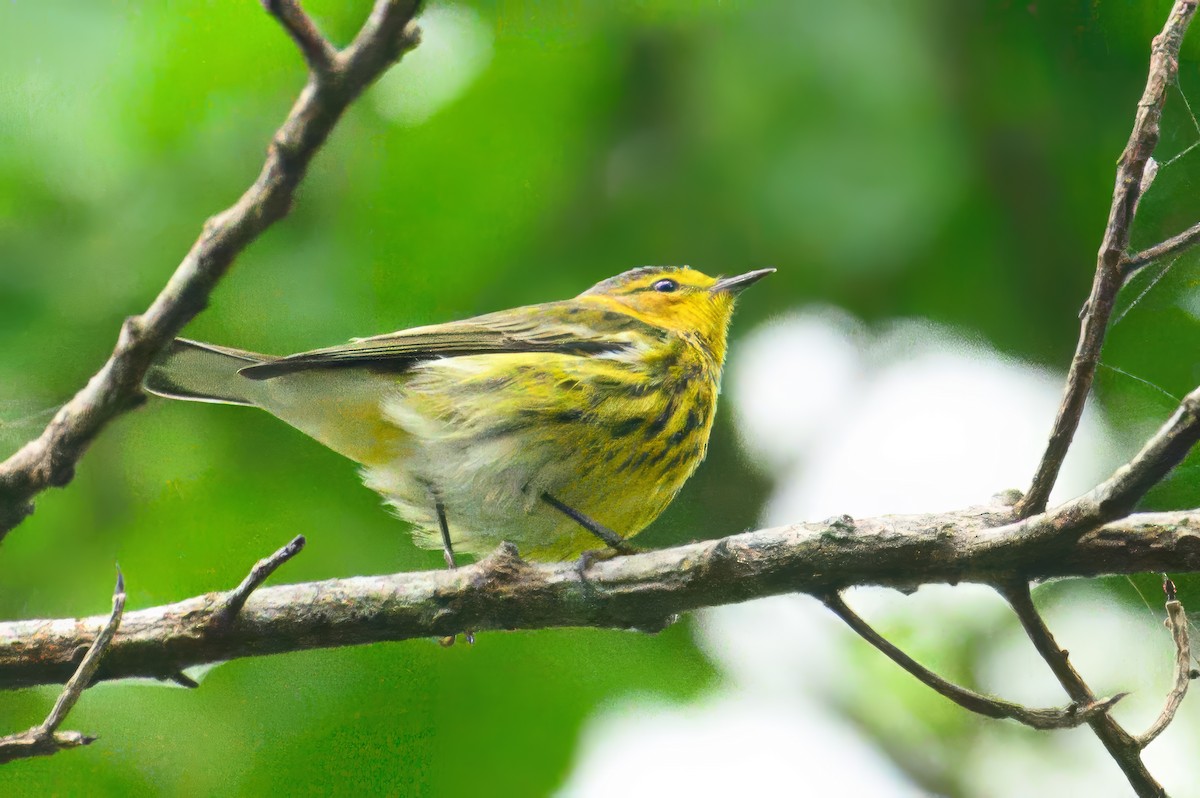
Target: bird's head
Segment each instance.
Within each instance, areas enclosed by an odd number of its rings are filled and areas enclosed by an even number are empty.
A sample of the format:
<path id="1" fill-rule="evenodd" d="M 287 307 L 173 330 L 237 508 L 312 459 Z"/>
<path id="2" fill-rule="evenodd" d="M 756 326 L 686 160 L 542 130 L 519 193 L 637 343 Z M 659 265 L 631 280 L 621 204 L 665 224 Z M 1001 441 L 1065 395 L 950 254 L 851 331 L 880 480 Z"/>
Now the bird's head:
<path id="1" fill-rule="evenodd" d="M 723 359 L 726 335 L 736 296 L 746 287 L 776 270 L 771 268 L 752 271 L 737 276 L 714 278 L 685 266 L 648 266 L 630 270 L 601 282 L 580 295 L 581 299 L 593 301 L 634 316 L 645 322 L 680 333 L 695 335 L 708 345 L 719 361 Z"/>

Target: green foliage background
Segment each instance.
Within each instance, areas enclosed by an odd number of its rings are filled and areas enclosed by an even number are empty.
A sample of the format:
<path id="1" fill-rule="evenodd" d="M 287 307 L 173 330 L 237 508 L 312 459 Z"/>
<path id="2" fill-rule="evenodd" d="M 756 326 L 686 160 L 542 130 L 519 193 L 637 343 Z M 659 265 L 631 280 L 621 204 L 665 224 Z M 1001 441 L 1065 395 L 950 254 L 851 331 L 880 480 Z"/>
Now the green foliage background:
<path id="1" fill-rule="evenodd" d="M 247 251 L 187 335 L 270 352 L 290 352 L 399 328 L 571 295 L 604 277 L 644 263 L 686 263 L 713 273 L 777 265 L 769 289 L 746 295 L 735 333 L 805 302 L 835 303 L 870 321 L 917 314 L 948 324 L 1014 355 L 1062 368 L 1071 352 L 1120 153 L 1144 79 L 1149 41 L 1165 17 L 1169 2 L 731 2 L 538 2 L 471 2 L 492 37 L 490 61 L 461 95 L 420 126 L 401 126 L 386 115 L 386 98 L 422 76 L 404 65 L 348 114 L 305 182 L 293 214 Z M 297 51 L 255 1 L 100 2 L 14 0 L 0 7 L 0 455 L 15 450 L 105 359 L 122 318 L 145 308 L 210 214 L 229 204 L 257 173 L 267 141 L 304 80 Z M 547 794 L 565 779 L 585 717 L 630 692 L 683 700 L 712 688 L 716 675 L 682 623 L 656 637 L 588 630 L 483 635 L 475 648 L 414 642 L 239 661 L 214 669 L 199 690 L 108 684 L 87 693 L 68 725 L 102 736 L 92 748 L 0 769 L 0 794 Z M 56 617 L 106 612 L 116 560 L 122 565 L 135 609 L 235 585 L 255 560 L 302 532 L 310 547 L 276 578 L 294 581 L 440 567 L 440 554 L 416 550 L 345 461 L 262 414 L 230 408 L 153 402 L 110 427 L 87 456 L 69 490 L 51 492 L 0 550 L 0 617 Z M 1178 397 L 1198 383 L 1195 258 L 1185 258 L 1114 332 L 1105 360 Z M 771 478 L 739 456 L 725 406 L 707 464 L 643 542 L 662 545 L 752 528 Z M 1147 244 L 1200 218 L 1198 150 L 1161 173 L 1134 239 Z M 1101 371 L 1099 396 L 1130 436 L 1169 412 L 1170 398 L 1112 371 Z M 45 715 L 53 690 L 0 694 L 4 730 L 24 729 Z M 307 4 L 333 38 L 344 43 L 367 12 L 367 2 Z M 1171 96 L 1162 153 L 1178 154 L 1199 135 L 1176 93 Z M 1152 499 L 1157 506 L 1196 505 L 1195 468 L 1186 465 Z M 920 693 L 949 739 L 974 721 Z M 1180 78 L 1185 93 L 1197 97 L 1200 37 L 1190 38 Z"/>

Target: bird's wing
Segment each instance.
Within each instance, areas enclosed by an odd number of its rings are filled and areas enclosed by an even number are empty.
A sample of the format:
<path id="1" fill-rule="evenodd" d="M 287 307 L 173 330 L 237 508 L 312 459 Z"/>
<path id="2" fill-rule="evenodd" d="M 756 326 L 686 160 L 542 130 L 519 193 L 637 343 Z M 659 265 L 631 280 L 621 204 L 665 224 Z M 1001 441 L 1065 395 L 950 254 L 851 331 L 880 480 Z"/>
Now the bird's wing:
<path id="1" fill-rule="evenodd" d="M 442 358 L 498 353 L 541 352 L 581 355 L 618 351 L 649 335 L 656 340 L 667 332 L 628 315 L 575 299 L 507 310 L 465 320 L 416 328 L 352 341 L 347 344 L 300 353 L 245 367 L 239 373 L 250 379 L 260 380 L 305 370 L 335 368 L 365 368 L 402 372 L 423 361 Z"/>

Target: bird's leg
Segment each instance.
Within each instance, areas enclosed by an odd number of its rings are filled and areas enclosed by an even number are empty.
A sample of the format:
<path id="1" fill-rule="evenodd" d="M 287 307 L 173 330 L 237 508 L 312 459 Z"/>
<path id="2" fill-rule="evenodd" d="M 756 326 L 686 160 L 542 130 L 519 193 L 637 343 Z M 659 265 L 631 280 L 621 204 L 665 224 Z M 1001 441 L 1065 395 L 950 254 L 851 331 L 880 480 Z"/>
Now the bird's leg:
<path id="1" fill-rule="evenodd" d="M 593 534 L 607 545 L 609 549 L 585 551 L 580 557 L 576 567 L 581 577 L 594 561 L 606 559 L 619 555 L 635 554 L 639 549 L 627 542 L 614 531 L 559 500 L 546 491 L 540 496 L 544 502 L 562 513 Z"/>
<path id="2" fill-rule="evenodd" d="M 435 497 L 434 502 L 443 544 L 443 552 L 448 570 L 455 570 L 457 566 L 454 557 L 453 551 L 445 508 L 440 499 Z M 445 647 L 453 645 L 456 636 L 451 635 L 442 638 L 438 641 Z M 469 645 L 473 645 L 475 640 L 473 631 L 469 630 L 464 633 L 464 638 Z"/>
<path id="3" fill-rule="evenodd" d="M 562 513 L 593 534 L 612 549 L 621 554 L 630 554 L 637 551 L 614 531 L 557 499 L 549 493 L 544 492 L 541 496 L 542 500 Z"/>
<path id="4" fill-rule="evenodd" d="M 453 571 L 457 567 L 454 556 L 453 551 L 445 508 L 440 499 L 435 499 L 435 509 L 438 520 L 443 546 L 443 552 L 445 561 L 448 569 Z"/>

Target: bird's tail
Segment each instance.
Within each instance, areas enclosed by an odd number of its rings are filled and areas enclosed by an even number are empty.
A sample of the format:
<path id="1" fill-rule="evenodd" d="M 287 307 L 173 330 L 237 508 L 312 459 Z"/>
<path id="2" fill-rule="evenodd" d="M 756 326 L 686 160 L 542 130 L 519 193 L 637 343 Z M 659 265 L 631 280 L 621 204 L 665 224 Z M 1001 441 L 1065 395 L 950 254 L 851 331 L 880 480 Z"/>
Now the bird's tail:
<path id="1" fill-rule="evenodd" d="M 258 383 L 240 376 L 238 372 L 248 366 L 272 361 L 273 357 L 242 350 L 177 338 L 149 370 L 144 381 L 144 387 L 151 393 L 168 398 L 215 403 L 253 406 L 259 404 L 256 395 L 261 390 Z"/>
<path id="2" fill-rule="evenodd" d="M 397 389 L 396 376 L 363 369 L 314 370 L 283 374 L 266 379 L 253 379 L 239 373 L 250 366 L 273 362 L 277 357 L 183 339 L 175 339 L 146 375 L 143 385 L 148 392 L 168 398 L 203 402 L 253 406 L 261 408 L 346 457 L 365 465 L 392 461 L 399 453 L 405 436 L 383 413 L 382 402 Z"/>

